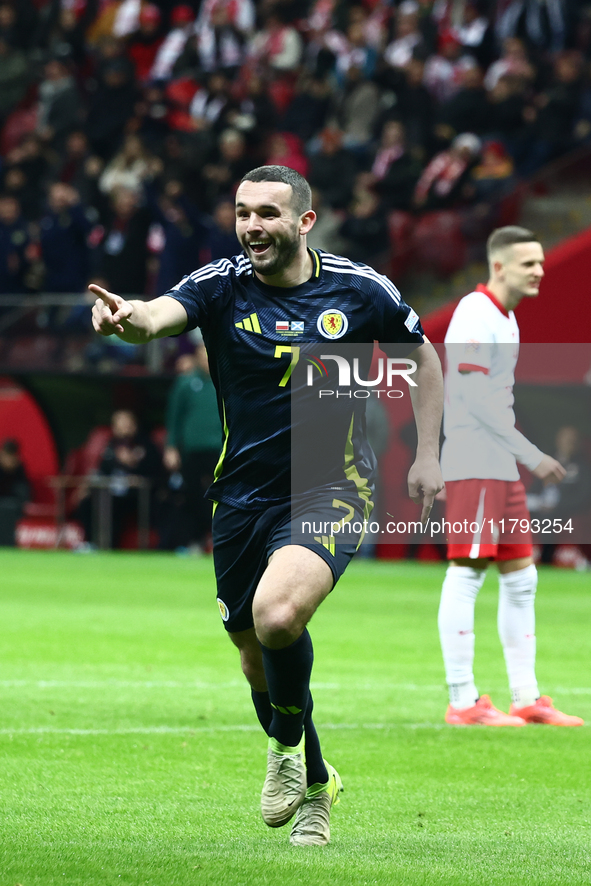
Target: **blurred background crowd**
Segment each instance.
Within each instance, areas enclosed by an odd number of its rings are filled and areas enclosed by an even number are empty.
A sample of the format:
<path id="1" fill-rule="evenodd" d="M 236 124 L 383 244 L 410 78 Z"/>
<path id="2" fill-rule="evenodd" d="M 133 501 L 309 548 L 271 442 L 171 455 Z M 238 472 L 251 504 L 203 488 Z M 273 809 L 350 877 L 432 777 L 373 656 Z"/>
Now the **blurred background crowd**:
<path id="1" fill-rule="evenodd" d="M 154 0 L 0 0 L 0 374 L 0 544 L 79 547 L 129 544 L 130 524 L 144 533 L 142 544 L 199 551 L 210 544 L 203 492 L 211 480 L 221 436 L 214 394 L 197 332 L 140 348 L 92 334 L 86 285 L 92 280 L 122 295 L 152 297 L 206 263 L 241 251 L 234 230 L 234 193 L 243 173 L 261 164 L 283 164 L 298 170 L 311 182 L 317 219 L 309 245 L 365 262 L 392 277 L 423 317 L 473 283 L 456 277 L 470 266 L 482 279 L 485 239 L 494 227 L 520 221 L 524 194 L 543 193 L 543 175 L 571 162 L 567 201 L 559 193 L 545 207 L 550 224 L 541 236 L 580 231 L 591 212 L 584 195 L 591 159 L 591 0 Z M 374 415 L 375 444 L 393 485 L 411 448 L 397 448 L 391 415 Z M 573 485 L 589 494 L 588 424 L 581 418 L 580 440 L 568 456 Z M 570 257 L 569 294 L 578 298 L 579 265 Z M 544 512 L 560 506 L 539 496 L 531 507 Z M 555 341 L 558 333 L 530 332 L 530 341 Z M 550 230 L 559 209 L 573 226 Z M 446 279 L 452 289 L 438 297 L 434 287 Z M 558 417 L 555 430 L 572 422 L 570 414 Z"/>
<path id="2" fill-rule="evenodd" d="M 591 139 L 591 6 L 576 0 L 338 0 L 204 0 L 178 4 L 168 0 L 2 0 L 0 12 L 0 293 L 80 293 L 91 278 L 122 294 L 153 294 L 164 291 L 201 264 L 239 251 L 233 230 L 232 197 L 238 181 L 249 168 L 267 163 L 287 164 L 309 177 L 319 218 L 311 244 L 380 266 L 394 238 L 429 212 L 454 209 L 465 237 L 481 241 L 499 220 L 503 197 L 550 160 Z M 86 311 L 69 314 L 71 328 L 89 323 Z"/>

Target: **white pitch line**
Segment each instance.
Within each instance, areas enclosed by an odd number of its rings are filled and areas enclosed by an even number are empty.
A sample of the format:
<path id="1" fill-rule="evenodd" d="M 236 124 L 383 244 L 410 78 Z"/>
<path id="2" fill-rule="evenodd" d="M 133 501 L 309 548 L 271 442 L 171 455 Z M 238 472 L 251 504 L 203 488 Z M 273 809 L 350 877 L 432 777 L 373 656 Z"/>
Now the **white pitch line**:
<path id="1" fill-rule="evenodd" d="M 247 687 L 246 681 L 240 679 L 226 682 L 182 681 L 130 681 L 113 679 L 112 680 L 78 681 L 43 680 L 0 680 L 0 688 L 19 688 L 32 687 L 41 689 L 64 688 L 109 689 L 129 688 L 136 689 L 192 689 L 217 691 L 221 689 L 236 688 L 242 689 Z M 390 683 L 384 680 L 370 682 L 341 684 L 337 683 L 311 683 L 312 690 L 348 691 L 355 690 L 381 690 L 385 687 L 390 690 L 413 693 L 428 692 L 440 692 L 445 690 L 445 684 Z M 559 687 L 549 687 L 548 692 L 560 695 L 591 695 L 591 687 Z M 506 687 L 490 687 L 490 691 L 499 692 L 506 691 Z"/>
<path id="2" fill-rule="evenodd" d="M 129 681 L 112 679 L 101 681 L 20 680 L 0 680 L 0 688 L 15 688 L 32 687 L 44 689 L 51 688 L 81 688 L 98 689 L 129 688 L 168 688 L 212 690 L 216 691 L 222 688 L 243 688 L 247 686 L 245 680 L 237 680 L 226 682 L 181 681 Z M 349 684 L 312 682 L 310 687 L 314 690 L 332 690 L 339 691 L 346 687 L 347 691 L 353 688 L 358 690 L 369 689 L 386 686 L 394 690 L 414 692 L 421 691 L 441 691 L 444 687 L 443 683 L 435 685 L 424 685 L 408 683 L 396 684 L 383 681 Z"/>
<path id="3" fill-rule="evenodd" d="M 252 724 L 246 725 L 235 724 L 206 727 L 170 727 L 164 726 L 142 727 L 131 727 L 113 730 L 103 729 L 59 729 L 48 727 L 17 728 L 13 729 L 5 728 L 0 729 L 0 735 L 12 736 L 21 735 L 45 735 L 104 736 L 109 737 L 141 735 L 183 735 L 229 733 L 260 732 L 260 726 Z M 398 723 L 379 723 L 357 724 L 352 723 L 330 724 L 317 724 L 320 730 L 347 731 L 383 731 L 399 729 L 414 730 L 428 729 L 437 730 L 448 729 L 453 731 L 456 727 L 452 727 L 439 720 L 438 722 Z M 585 728 L 589 728 L 590 724 L 586 724 Z"/>
<path id="4" fill-rule="evenodd" d="M 253 724 L 244 725 L 237 724 L 206 727 L 172 727 L 164 726 L 142 727 L 130 727 L 112 730 L 104 729 L 60 729 L 51 727 L 9 728 L 0 728 L 0 735 L 55 735 L 100 736 L 151 735 L 185 735 L 214 733 L 251 732 L 260 732 L 261 726 Z M 376 731 L 400 728 L 410 729 L 431 728 L 437 729 L 448 728 L 445 723 L 412 723 L 390 724 L 386 723 L 358 724 L 347 723 L 337 724 L 317 724 L 319 729 L 339 731 L 346 731 L 363 730 Z"/>

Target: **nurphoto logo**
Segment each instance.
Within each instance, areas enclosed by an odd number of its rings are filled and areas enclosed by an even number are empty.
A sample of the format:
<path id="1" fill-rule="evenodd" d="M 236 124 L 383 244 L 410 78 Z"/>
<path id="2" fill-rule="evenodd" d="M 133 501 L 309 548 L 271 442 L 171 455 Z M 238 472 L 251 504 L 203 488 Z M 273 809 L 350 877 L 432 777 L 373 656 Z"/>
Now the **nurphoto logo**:
<path id="1" fill-rule="evenodd" d="M 373 394 L 379 398 L 382 393 L 393 400 L 404 397 L 404 392 L 393 387 L 394 381 L 402 379 L 411 387 L 416 387 L 417 383 L 410 377 L 417 370 L 417 362 L 408 358 L 378 358 L 376 367 L 377 373 L 374 379 L 364 379 L 360 377 L 359 358 L 356 357 L 351 361 L 341 355 L 333 354 L 322 354 L 319 358 L 311 355 L 307 357 L 308 361 L 306 386 L 310 387 L 314 386 L 317 372 L 321 380 L 329 379 L 329 370 L 326 365 L 326 361 L 335 361 L 338 372 L 337 388 L 319 389 L 319 398 L 332 396 L 362 399 L 367 399 Z"/>

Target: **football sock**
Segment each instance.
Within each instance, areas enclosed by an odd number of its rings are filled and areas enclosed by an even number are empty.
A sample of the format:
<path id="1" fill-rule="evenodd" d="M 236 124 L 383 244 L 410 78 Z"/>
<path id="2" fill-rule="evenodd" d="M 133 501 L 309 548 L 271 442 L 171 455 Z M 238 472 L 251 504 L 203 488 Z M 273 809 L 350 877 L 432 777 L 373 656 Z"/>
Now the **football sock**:
<path id="1" fill-rule="evenodd" d="M 514 704 L 521 707 L 534 703 L 539 696 L 535 671 L 536 644 L 535 631 L 535 613 L 534 604 L 537 585 L 537 569 L 532 563 L 523 569 L 499 576 L 498 632 L 503 648 L 511 692 Z"/>
<path id="2" fill-rule="evenodd" d="M 268 691 L 262 692 L 251 689 L 251 696 L 259 722 L 266 733 L 269 734 L 269 729 L 273 714 L 273 710 L 270 703 Z"/>
<path id="3" fill-rule="evenodd" d="M 300 743 L 303 733 L 303 726 L 310 693 L 309 684 L 313 660 L 312 642 L 308 631 L 304 630 L 303 634 L 290 646 L 279 649 L 272 649 L 261 644 L 264 668 L 273 714 L 268 734 L 285 746 L 295 747 Z"/>
<path id="4" fill-rule="evenodd" d="M 464 710 L 473 706 L 476 702 L 478 698 L 478 691 L 473 680 L 463 683 L 453 683 L 448 685 L 449 697 L 450 705 L 458 710 Z"/>
<path id="5" fill-rule="evenodd" d="M 511 696 L 512 704 L 517 708 L 527 707 L 534 704 L 539 696 L 539 693 L 537 685 L 530 687 L 518 687 L 511 689 Z"/>
<path id="6" fill-rule="evenodd" d="M 476 702 L 478 695 L 474 682 L 473 670 L 474 648 L 474 611 L 476 598 L 485 578 L 486 570 L 478 570 L 472 567 L 449 566 L 444 580 L 438 616 L 438 624 L 447 682 L 450 692 L 450 704 L 458 709 L 470 707 Z"/>
<path id="7" fill-rule="evenodd" d="M 315 784 L 325 784 L 329 778 L 327 769 L 323 759 L 318 736 L 312 719 L 313 703 L 312 697 L 310 693 L 304 721 L 305 751 L 305 757 L 307 773 L 307 781 L 308 787 Z"/>

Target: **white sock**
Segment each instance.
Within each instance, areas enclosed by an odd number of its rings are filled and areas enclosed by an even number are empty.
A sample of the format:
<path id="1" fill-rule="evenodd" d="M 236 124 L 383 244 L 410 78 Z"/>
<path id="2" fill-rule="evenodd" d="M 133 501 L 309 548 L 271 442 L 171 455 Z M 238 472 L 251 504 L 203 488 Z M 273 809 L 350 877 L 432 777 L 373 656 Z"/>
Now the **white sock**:
<path id="1" fill-rule="evenodd" d="M 438 624 L 446 676 L 450 694 L 450 705 L 459 709 L 470 707 L 476 702 L 478 695 L 474 682 L 473 670 L 474 648 L 474 611 L 476 598 L 485 578 L 486 570 L 478 570 L 471 567 L 449 566 L 443 585 L 438 617 Z"/>
<path id="2" fill-rule="evenodd" d="M 478 698 L 478 693 L 474 681 L 472 680 L 465 683 L 452 683 L 448 684 L 449 700 L 452 707 L 458 710 L 464 710 L 474 706 Z"/>
<path id="3" fill-rule="evenodd" d="M 519 707 L 533 704 L 539 695 L 535 671 L 536 641 L 535 634 L 535 613 L 534 604 L 537 585 L 537 568 L 532 564 L 523 569 L 499 576 L 499 593 L 498 630 L 503 648 L 513 703 Z"/>

